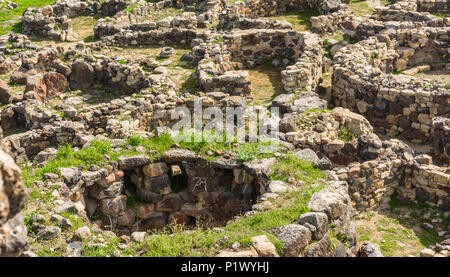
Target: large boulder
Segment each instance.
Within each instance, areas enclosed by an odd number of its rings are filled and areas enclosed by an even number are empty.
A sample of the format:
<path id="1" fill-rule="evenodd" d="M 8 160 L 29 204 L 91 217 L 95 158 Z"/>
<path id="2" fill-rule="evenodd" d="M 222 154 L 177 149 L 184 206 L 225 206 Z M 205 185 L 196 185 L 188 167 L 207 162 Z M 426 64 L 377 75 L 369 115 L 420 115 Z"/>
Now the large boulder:
<path id="1" fill-rule="evenodd" d="M 0 103 L 4 104 L 8 104 L 10 101 L 12 96 L 11 94 L 11 90 L 8 84 L 2 80 L 0 80 Z"/>
<path id="2" fill-rule="evenodd" d="M 373 128 L 367 119 L 363 116 L 359 114 L 351 112 L 350 110 L 341 107 L 337 107 L 332 110 L 332 114 L 334 115 L 337 120 L 344 124 L 348 131 L 354 134 L 359 137 L 359 136 L 366 135 L 373 133 Z"/>
<path id="3" fill-rule="evenodd" d="M 47 94 L 47 87 L 41 74 L 38 74 L 27 77 L 26 81 L 26 85 L 25 92 L 33 91 L 36 99 L 42 102 L 44 102 L 46 98 Z"/>
<path id="4" fill-rule="evenodd" d="M 56 96 L 61 93 L 65 92 L 69 86 L 68 82 L 66 78 L 63 74 L 55 72 L 49 72 L 44 75 L 44 81 L 46 85 L 47 89 L 47 98 L 52 98 Z"/>
<path id="5" fill-rule="evenodd" d="M 304 150 L 300 150 L 294 153 L 294 156 L 299 159 L 302 160 L 313 163 L 314 164 L 318 164 L 319 160 L 319 158 L 318 156 L 313 150 L 309 149 L 302 149 Z"/>
<path id="6" fill-rule="evenodd" d="M 381 255 L 380 247 L 376 244 L 366 242 L 362 244 L 359 253 L 358 257 L 383 257 L 382 253 Z"/>
<path id="7" fill-rule="evenodd" d="M 314 212 L 321 212 L 327 215 L 329 220 L 337 219 L 346 212 L 347 208 L 347 199 L 337 192 L 326 189 L 320 191 L 313 194 L 308 204 L 309 209 Z"/>
<path id="8" fill-rule="evenodd" d="M 26 203 L 27 197 L 26 188 L 21 179 L 21 172 L 19 168 L 14 162 L 12 158 L 0 149 L 0 257 L 5 256 L 20 256 L 27 245 L 27 230 L 25 226 L 22 211 Z"/>
<path id="9" fill-rule="evenodd" d="M 71 69 L 71 73 L 69 76 L 69 83 L 71 90 L 85 89 L 89 88 L 92 84 L 94 80 L 95 76 L 94 68 L 89 64 L 81 60 L 77 60 L 72 64 Z"/>
<path id="10" fill-rule="evenodd" d="M 315 212 L 309 212 L 300 216 L 298 223 L 305 226 L 306 227 L 311 231 L 313 239 L 315 240 L 319 240 L 327 233 L 328 229 L 328 218 L 326 214 L 325 213 Z"/>
<path id="11" fill-rule="evenodd" d="M 307 246 L 311 240 L 311 233 L 309 229 L 301 225 L 294 224 L 290 224 L 284 226 L 278 227 L 272 230 L 273 234 L 278 238 L 283 241 L 283 250 L 284 256 L 291 257 L 298 257 L 301 250 Z"/>

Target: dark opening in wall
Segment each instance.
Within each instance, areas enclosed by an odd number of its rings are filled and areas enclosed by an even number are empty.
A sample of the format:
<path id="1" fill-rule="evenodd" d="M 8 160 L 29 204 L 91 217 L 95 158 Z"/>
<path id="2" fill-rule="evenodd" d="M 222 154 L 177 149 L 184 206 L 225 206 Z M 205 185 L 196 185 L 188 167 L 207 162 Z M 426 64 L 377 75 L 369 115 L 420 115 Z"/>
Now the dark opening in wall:
<path id="1" fill-rule="evenodd" d="M 189 228 L 201 223 L 201 227 L 207 227 L 222 226 L 236 215 L 242 214 L 251 209 L 252 204 L 256 202 L 260 190 L 254 188 L 258 182 L 239 165 L 227 166 L 214 166 L 207 162 L 189 161 L 165 162 L 157 162 L 130 169 L 113 171 L 106 179 L 110 180 L 106 182 L 101 181 L 89 188 L 87 202 L 94 201 L 97 208 L 94 213 L 88 212 L 91 218 L 102 218 L 102 227 L 120 234 L 130 234 L 136 231 L 145 231 L 167 227 L 173 224 L 182 224 Z"/>

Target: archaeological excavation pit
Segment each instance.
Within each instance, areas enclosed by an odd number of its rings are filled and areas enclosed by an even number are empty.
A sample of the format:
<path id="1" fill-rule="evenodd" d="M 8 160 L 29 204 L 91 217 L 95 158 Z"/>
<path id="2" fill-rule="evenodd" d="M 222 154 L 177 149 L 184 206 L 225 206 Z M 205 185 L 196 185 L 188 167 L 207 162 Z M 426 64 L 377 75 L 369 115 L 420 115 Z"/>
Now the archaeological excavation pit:
<path id="1" fill-rule="evenodd" d="M 84 196 L 87 215 L 92 220 L 101 220 L 101 225 L 104 229 L 116 231 L 121 234 L 130 234 L 136 231 L 145 231 L 165 228 L 172 224 L 182 224 L 188 227 L 202 226 L 207 227 L 222 226 L 236 215 L 240 215 L 250 210 L 260 194 L 260 185 L 262 179 L 250 174 L 244 167 L 233 162 L 209 162 L 203 158 L 166 154 L 159 162 L 150 162 L 149 158 L 144 156 L 122 157 L 121 161 L 118 166 L 113 164 L 92 174 L 98 176 L 97 180 L 90 186 L 86 186 Z M 183 149 L 180 153 L 187 153 Z"/>

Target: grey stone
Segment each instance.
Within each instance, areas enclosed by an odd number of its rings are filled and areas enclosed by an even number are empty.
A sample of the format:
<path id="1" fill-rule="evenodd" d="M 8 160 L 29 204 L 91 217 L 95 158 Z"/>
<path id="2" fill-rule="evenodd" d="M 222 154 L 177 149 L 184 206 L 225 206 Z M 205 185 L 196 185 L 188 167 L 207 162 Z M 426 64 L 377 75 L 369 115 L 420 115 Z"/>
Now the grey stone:
<path id="1" fill-rule="evenodd" d="M 61 230 L 59 227 L 53 226 L 47 226 L 37 233 L 37 236 L 38 240 L 49 240 L 55 238 L 56 238 L 61 234 Z"/>
<path id="2" fill-rule="evenodd" d="M 273 234 L 278 238 L 283 241 L 283 246 L 284 256 L 291 257 L 298 257 L 301 250 L 307 246 L 311 240 L 311 233 L 309 229 L 303 226 L 295 224 L 290 224 L 284 226 L 278 227 L 272 230 Z"/>
<path id="3" fill-rule="evenodd" d="M 319 158 L 317 155 L 313 150 L 309 149 L 304 149 L 294 153 L 294 156 L 301 160 L 307 161 L 313 163 L 313 164 L 317 164 L 319 160 Z"/>
<path id="4" fill-rule="evenodd" d="M 60 174 L 63 178 L 65 183 L 70 187 L 77 185 L 77 184 L 81 179 L 82 175 L 81 171 L 77 168 L 72 167 L 70 168 L 61 168 L 60 170 Z"/>
<path id="5" fill-rule="evenodd" d="M 315 228 L 310 228 L 310 230 L 312 234 L 312 238 L 315 240 L 319 240 L 327 233 L 328 229 L 328 218 L 326 214 L 325 213 L 315 212 L 309 212 L 300 216 L 298 223 L 303 226 L 306 223 Z"/>
<path id="6" fill-rule="evenodd" d="M 361 245 L 361 246 L 359 254 L 359 257 L 383 257 L 382 253 L 381 255 L 380 247 L 376 244 L 366 242 Z"/>
<path id="7" fill-rule="evenodd" d="M 145 165 L 150 163 L 151 161 L 149 157 L 144 155 L 139 155 L 135 156 L 121 156 L 118 158 L 119 162 L 119 165 L 121 169 L 129 169 Z"/>

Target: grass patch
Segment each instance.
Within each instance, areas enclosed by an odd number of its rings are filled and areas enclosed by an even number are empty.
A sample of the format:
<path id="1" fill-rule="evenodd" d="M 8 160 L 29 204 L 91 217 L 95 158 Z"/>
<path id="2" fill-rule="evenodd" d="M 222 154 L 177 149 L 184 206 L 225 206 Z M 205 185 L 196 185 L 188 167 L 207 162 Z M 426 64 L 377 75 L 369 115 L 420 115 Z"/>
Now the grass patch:
<path id="1" fill-rule="evenodd" d="M 310 18 L 313 16 L 318 16 L 319 14 L 317 13 L 305 11 L 306 12 L 299 12 L 294 11 L 290 12 L 287 12 L 280 15 L 267 17 L 268 19 L 273 20 L 284 20 L 290 22 L 294 31 L 303 31 L 310 30 L 311 28 Z"/>
<path id="2" fill-rule="evenodd" d="M 19 5 L 16 9 L 8 10 L 2 10 L 0 14 L 0 35 L 6 34 L 12 30 L 16 32 L 21 32 L 22 28 L 21 17 L 24 11 L 29 7 L 44 7 L 42 6 L 53 4 L 55 0 L 17 0 L 13 1 Z"/>
<path id="3" fill-rule="evenodd" d="M 273 180 L 279 180 L 287 182 L 290 177 L 294 177 L 296 179 L 304 182 L 309 185 L 315 182 L 319 179 L 326 179 L 326 174 L 317 168 L 311 163 L 297 158 L 293 155 L 289 154 L 285 158 L 280 160 L 278 164 L 273 167 L 273 172 L 270 177 Z"/>
<path id="4" fill-rule="evenodd" d="M 346 126 L 341 126 L 341 127 L 338 132 L 338 138 L 343 141 L 345 142 L 349 142 L 357 138 L 356 134 L 355 134 L 348 130 Z"/>

